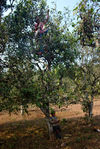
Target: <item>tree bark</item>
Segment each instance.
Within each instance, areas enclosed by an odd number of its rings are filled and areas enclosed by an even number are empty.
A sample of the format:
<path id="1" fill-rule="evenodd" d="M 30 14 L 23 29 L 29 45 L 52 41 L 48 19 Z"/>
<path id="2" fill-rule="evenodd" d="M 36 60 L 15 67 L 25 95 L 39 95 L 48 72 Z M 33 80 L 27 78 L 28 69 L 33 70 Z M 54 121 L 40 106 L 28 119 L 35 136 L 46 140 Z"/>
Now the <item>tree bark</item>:
<path id="1" fill-rule="evenodd" d="M 20 108 L 21 115 L 24 115 L 23 105 L 21 105 Z"/>
<path id="2" fill-rule="evenodd" d="M 93 114 L 93 96 L 91 94 L 91 101 L 89 105 L 89 117 L 92 118 Z"/>

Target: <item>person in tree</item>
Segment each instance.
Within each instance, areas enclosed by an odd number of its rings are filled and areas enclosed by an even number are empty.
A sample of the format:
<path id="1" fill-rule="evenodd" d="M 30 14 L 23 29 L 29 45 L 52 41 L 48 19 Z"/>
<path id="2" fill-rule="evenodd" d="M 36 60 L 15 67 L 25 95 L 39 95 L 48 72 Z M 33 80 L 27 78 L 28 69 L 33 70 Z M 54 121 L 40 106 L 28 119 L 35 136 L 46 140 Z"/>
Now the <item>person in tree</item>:
<path id="1" fill-rule="evenodd" d="M 50 124 L 51 124 L 53 128 L 53 132 L 56 138 L 57 139 L 61 139 L 61 129 L 59 124 L 59 120 L 57 118 L 55 114 L 55 111 L 53 110 L 51 111 Z"/>
<path id="2" fill-rule="evenodd" d="M 42 36 L 45 34 L 47 34 L 48 30 L 45 25 L 46 25 L 47 21 L 48 23 L 49 15 L 49 11 L 48 9 L 46 18 L 42 23 L 40 20 L 39 16 L 36 16 L 36 18 L 35 23 L 36 21 L 35 28 L 35 37 L 37 38 L 37 42 L 38 42 L 40 46 L 40 49 L 38 53 L 40 56 L 44 51 L 42 40 Z"/>

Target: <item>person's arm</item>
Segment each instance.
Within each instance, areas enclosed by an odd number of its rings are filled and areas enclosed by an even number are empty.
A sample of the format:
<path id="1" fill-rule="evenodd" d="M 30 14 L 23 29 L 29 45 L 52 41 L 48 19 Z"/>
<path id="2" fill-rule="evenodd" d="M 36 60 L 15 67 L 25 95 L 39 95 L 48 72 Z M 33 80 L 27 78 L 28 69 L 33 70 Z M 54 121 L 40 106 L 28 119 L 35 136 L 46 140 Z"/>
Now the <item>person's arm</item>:
<path id="1" fill-rule="evenodd" d="M 59 120 L 55 120 L 54 123 L 55 124 L 59 123 Z"/>
<path id="2" fill-rule="evenodd" d="M 36 22 L 35 27 L 35 31 L 39 30 L 38 29 L 38 26 Z"/>
<path id="3" fill-rule="evenodd" d="M 35 25 L 35 36 L 37 36 L 40 30 L 40 27 L 38 23 L 36 24 Z"/>
<path id="4" fill-rule="evenodd" d="M 57 119 L 51 119 L 50 122 L 51 124 L 55 124 L 59 123 L 59 120 Z"/>
<path id="5" fill-rule="evenodd" d="M 48 21 L 49 17 L 49 9 L 47 12 L 46 21 L 45 19 L 44 23 L 45 25 Z"/>

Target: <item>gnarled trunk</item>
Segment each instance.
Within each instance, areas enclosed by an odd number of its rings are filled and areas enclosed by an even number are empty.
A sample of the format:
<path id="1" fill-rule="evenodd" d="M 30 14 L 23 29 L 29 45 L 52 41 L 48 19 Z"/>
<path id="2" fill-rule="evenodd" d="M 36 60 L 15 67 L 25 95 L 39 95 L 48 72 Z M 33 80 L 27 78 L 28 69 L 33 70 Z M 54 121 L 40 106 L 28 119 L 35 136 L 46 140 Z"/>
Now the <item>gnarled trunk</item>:
<path id="1" fill-rule="evenodd" d="M 49 102 L 47 102 L 40 108 L 43 113 L 44 113 L 47 127 L 48 131 L 48 136 L 50 140 L 51 133 L 53 132 L 53 129 L 50 123 L 50 115 L 49 106 Z"/>

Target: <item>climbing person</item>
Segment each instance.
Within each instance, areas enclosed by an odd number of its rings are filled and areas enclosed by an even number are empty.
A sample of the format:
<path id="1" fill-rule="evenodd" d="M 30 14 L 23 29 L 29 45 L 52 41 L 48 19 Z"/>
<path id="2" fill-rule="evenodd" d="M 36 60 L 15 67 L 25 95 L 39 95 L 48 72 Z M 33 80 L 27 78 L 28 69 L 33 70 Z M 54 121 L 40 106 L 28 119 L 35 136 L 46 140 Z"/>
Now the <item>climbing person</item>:
<path id="1" fill-rule="evenodd" d="M 49 17 L 49 11 L 48 9 L 46 18 L 42 23 L 40 20 L 39 16 L 36 16 L 36 18 L 35 23 L 36 21 L 35 28 L 35 34 L 36 40 L 40 46 L 40 48 L 38 52 L 39 56 L 40 55 L 44 53 L 43 42 L 43 35 L 46 35 L 48 31 L 48 30 L 45 26 L 48 21 Z"/>

